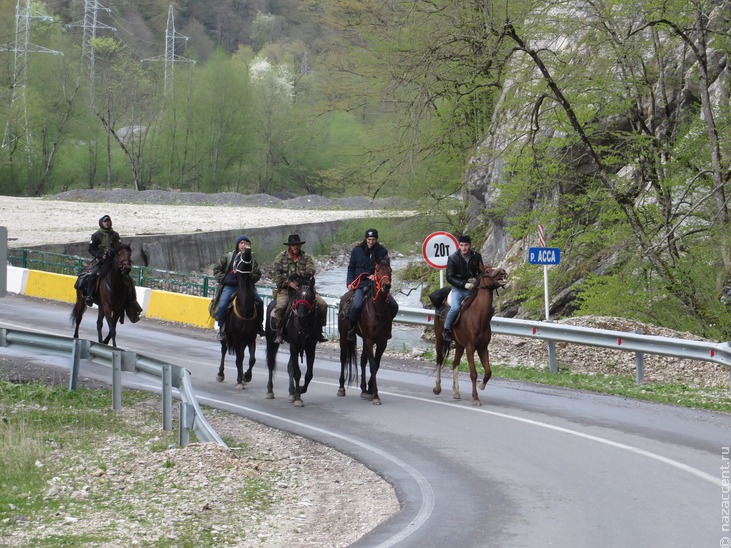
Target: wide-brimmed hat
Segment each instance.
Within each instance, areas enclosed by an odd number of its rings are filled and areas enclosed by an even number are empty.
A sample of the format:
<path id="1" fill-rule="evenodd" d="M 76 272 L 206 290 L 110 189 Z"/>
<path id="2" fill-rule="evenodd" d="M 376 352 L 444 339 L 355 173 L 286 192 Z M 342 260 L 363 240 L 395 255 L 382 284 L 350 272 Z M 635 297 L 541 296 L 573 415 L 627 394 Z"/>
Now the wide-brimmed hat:
<path id="1" fill-rule="evenodd" d="M 288 236 L 288 241 L 283 243 L 285 245 L 301 245 L 306 243 L 305 241 L 301 241 L 299 235 L 297 234 L 293 234 Z"/>

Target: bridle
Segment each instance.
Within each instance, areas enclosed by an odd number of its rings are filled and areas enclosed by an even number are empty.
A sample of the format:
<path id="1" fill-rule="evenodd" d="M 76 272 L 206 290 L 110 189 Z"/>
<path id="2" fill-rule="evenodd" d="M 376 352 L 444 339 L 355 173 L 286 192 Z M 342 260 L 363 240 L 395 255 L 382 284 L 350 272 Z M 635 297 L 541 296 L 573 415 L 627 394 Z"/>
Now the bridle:
<path id="1" fill-rule="evenodd" d="M 385 274 L 379 277 L 378 274 L 379 270 L 377 265 L 374 274 L 375 290 L 373 298 L 374 303 L 377 299 L 379 294 L 383 289 L 386 293 L 390 292 L 391 282 L 391 274 Z"/>
<path id="2" fill-rule="evenodd" d="M 244 258 L 244 253 L 238 253 L 234 262 L 233 268 L 236 274 L 253 274 L 253 260 L 249 252 L 249 259 Z M 233 311 L 237 318 L 244 321 L 250 321 L 256 319 L 256 307 L 253 307 L 253 310 L 250 316 L 242 316 L 238 310 L 236 297 L 234 297 L 232 305 Z"/>

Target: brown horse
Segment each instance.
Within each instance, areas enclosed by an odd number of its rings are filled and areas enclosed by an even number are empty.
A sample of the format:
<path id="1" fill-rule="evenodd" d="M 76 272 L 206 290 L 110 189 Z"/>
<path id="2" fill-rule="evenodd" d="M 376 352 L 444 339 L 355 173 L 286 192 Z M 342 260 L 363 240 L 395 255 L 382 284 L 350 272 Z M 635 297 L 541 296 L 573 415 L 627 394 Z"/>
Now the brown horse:
<path id="1" fill-rule="evenodd" d="M 226 313 L 225 322 L 226 339 L 221 341 L 221 357 L 217 379 L 221 383 L 224 379 L 224 364 L 226 353 L 236 355 L 235 362 L 237 370 L 237 389 L 243 389 L 246 383 L 251 381 L 253 367 L 256 361 L 255 352 L 259 321 L 257 313 L 256 300 L 254 285 L 251 278 L 253 265 L 251 250 L 247 247 L 242 253 L 238 254 L 233 267 L 236 273 L 237 283 L 237 289 L 231 306 Z M 243 363 L 245 352 L 248 347 L 249 355 L 249 366 L 246 372 L 243 371 Z"/>
<path id="2" fill-rule="evenodd" d="M 459 363 L 465 351 L 469 366 L 472 385 L 472 397 L 474 405 L 481 405 L 477 392 L 477 373 L 473 353 L 477 352 L 485 373 L 483 379 L 479 384 L 480 390 L 484 389 L 492 374 L 489 362 L 488 346 L 491 338 L 490 322 L 493 314 L 493 292 L 505 286 L 507 279 L 506 270 L 487 267 L 478 277 L 474 288 L 463 302 L 460 314 L 452 328 L 453 343 L 455 347 L 453 363 L 453 399 L 461 399 L 459 391 Z M 441 371 L 444 359 L 451 346 L 443 340 L 444 317 L 435 314 L 436 354 L 437 371 L 436 376 L 436 384 L 432 392 L 437 395 L 441 393 Z"/>
<path id="3" fill-rule="evenodd" d="M 110 340 L 116 348 L 116 324 L 124 322 L 125 305 L 128 299 L 127 286 L 125 280 L 131 269 L 131 249 L 129 245 L 121 243 L 112 250 L 110 258 L 101 265 L 99 274 L 94 282 L 92 294 L 94 302 L 98 305 L 97 330 L 99 343 L 107 344 Z M 86 308 L 85 299 L 81 290 L 77 289 L 76 302 L 71 314 L 72 323 L 75 327 L 74 338 L 78 338 L 80 324 Z M 105 318 L 108 326 L 108 335 L 103 339 L 103 325 Z"/>
<path id="4" fill-rule="evenodd" d="M 380 405 L 381 401 L 378 394 L 377 377 L 381 358 L 385 350 L 392 323 L 391 310 L 388 302 L 392 281 L 392 268 L 388 259 L 383 259 L 375 265 L 374 282 L 370 295 L 366 295 L 365 302 L 356 327 L 356 333 L 363 338 L 363 346 L 361 357 L 361 374 L 360 383 L 362 399 L 371 400 L 373 404 Z M 337 396 L 345 396 L 346 368 L 347 364 L 347 384 L 350 385 L 355 378 L 357 383 L 357 371 L 356 358 L 357 342 L 346 340 L 350 325 L 349 314 L 345 312 L 353 293 L 349 291 L 341 298 L 339 306 L 338 323 L 340 338 L 340 349 L 341 371 Z M 366 384 L 366 363 L 370 368 L 370 377 Z"/>
<path id="5" fill-rule="evenodd" d="M 290 355 L 288 364 L 289 386 L 289 401 L 293 403 L 295 407 L 303 407 L 301 395 L 307 392 L 308 387 L 313 377 L 313 372 L 316 348 L 321 330 L 316 303 L 315 278 L 303 278 L 298 281 L 298 287 L 290 296 L 288 308 L 283 318 L 285 325 L 283 329 L 284 338 L 289 344 Z M 274 399 L 273 380 L 276 369 L 276 357 L 279 345 L 274 340 L 277 331 L 271 327 L 271 310 L 275 304 L 272 300 L 267 317 L 267 362 L 269 373 L 269 378 L 267 386 L 267 399 Z M 306 363 L 306 370 L 303 384 L 300 384 L 302 374 L 299 362 L 304 358 Z"/>

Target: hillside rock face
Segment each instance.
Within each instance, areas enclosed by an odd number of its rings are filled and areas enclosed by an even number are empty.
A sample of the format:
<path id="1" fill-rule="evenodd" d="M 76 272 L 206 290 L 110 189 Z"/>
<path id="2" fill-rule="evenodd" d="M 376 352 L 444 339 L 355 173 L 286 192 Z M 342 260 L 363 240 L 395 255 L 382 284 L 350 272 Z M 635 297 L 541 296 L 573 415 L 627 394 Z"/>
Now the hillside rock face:
<path id="1" fill-rule="evenodd" d="M 472 216 L 465 231 L 485 234 L 480 251 L 487 262 L 510 270 L 527 262 L 527 248 L 539 245 L 536 230 L 526 229 L 524 238 L 514 239 L 509 230 L 514 219 L 532 211 L 540 219 L 539 208 L 557 208 L 562 196 L 584 192 L 582 181 L 596 175 L 597 167 L 587 149 L 577 145 L 548 147 L 562 161 L 569 176 L 557 182 L 552 190 L 526 197 L 519 210 L 514 209 L 503 215 L 489 215 L 501 198 L 501 186 L 510 184 L 511 175 L 506 168 L 507 159 L 529 151 L 534 143 L 566 141 L 568 124 L 561 125 L 547 112 L 538 106 L 540 93 L 545 93 L 545 102 L 552 102 L 551 108 L 560 109 L 547 86 L 536 91 L 543 76 L 524 56 L 514 55 L 509 62 L 501 95 L 497 103 L 485 138 L 472 158 L 465 173 L 463 197 Z M 664 28 L 659 40 L 665 55 L 661 71 L 674 77 L 647 83 L 629 99 L 627 112 L 618 112 L 610 108 L 604 118 L 592 121 L 591 129 L 601 136 L 594 146 L 608 145 L 625 146 L 618 135 L 631 135 L 630 139 L 655 139 L 671 150 L 682 124 L 696 123 L 703 138 L 706 127 L 701 97 L 703 81 L 699 77 L 699 64 L 682 41 Z M 729 106 L 729 75 L 728 56 L 725 51 L 713 49 L 712 32 L 729 32 L 728 22 L 722 16 L 728 4 L 720 3 L 707 16 L 707 51 L 706 87 L 717 116 L 725 115 L 724 105 Z M 583 58 L 580 48 L 587 48 L 593 57 L 616 54 L 610 47 L 587 47 L 585 32 L 599 16 L 591 11 L 591 4 L 575 4 L 577 10 L 564 19 L 586 20 L 587 25 L 574 25 L 574 36 L 549 35 L 536 39 L 546 58 L 564 58 L 551 69 L 568 59 L 575 63 Z M 635 206 L 653 201 L 643 190 L 650 186 L 638 173 L 645 166 L 629 163 L 612 168 L 609 175 L 638 187 Z M 568 315 L 572 309 L 571 302 L 584 276 L 562 275 L 568 285 L 558 288 L 551 306 L 551 314 Z M 599 257 L 562 257 L 559 269 L 570 270 L 581 261 L 583 268 L 589 262 L 595 265 L 591 273 L 605 273 L 611 270 L 616 253 L 604 250 Z M 590 61 L 587 57 L 587 74 L 573 74 L 574 81 L 557 82 L 570 101 L 591 87 Z M 508 304 L 502 315 L 526 317 L 530 315 L 518 304 Z M 693 26 L 686 30 L 698 45 L 701 41 Z M 608 90 L 604 97 L 609 104 L 618 97 Z M 645 61 L 653 65 L 655 52 L 646 52 Z M 723 294 L 731 296 L 731 273 L 727 289 Z M 638 247 L 636 242 L 624 242 L 628 246 Z M 510 302 L 509 287 L 504 296 Z M 617 85 L 625 85 L 618 75 Z"/>

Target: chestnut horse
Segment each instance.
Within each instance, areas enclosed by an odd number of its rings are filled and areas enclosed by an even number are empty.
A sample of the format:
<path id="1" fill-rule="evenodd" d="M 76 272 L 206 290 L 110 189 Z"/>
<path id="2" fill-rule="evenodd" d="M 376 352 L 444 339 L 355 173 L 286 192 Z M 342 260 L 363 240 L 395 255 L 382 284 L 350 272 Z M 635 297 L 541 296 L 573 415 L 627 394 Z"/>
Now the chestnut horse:
<path id="1" fill-rule="evenodd" d="M 367 296 L 356 327 L 356 333 L 362 337 L 363 345 L 360 362 L 361 370 L 360 386 L 362 399 L 371 400 L 373 404 L 378 405 L 382 403 L 378 395 L 377 378 L 381 358 L 386 348 L 392 322 L 391 311 L 388 301 L 391 297 L 390 292 L 392 281 L 392 270 L 389 259 L 386 258 L 375 264 L 374 285 Z M 357 341 L 347 341 L 347 336 L 350 326 L 349 314 L 344 311 L 352 298 L 352 292 L 348 291 L 341 299 L 339 304 L 338 327 L 340 338 L 340 351 L 341 371 L 337 396 L 345 396 L 346 368 L 347 364 L 347 385 L 351 384 L 354 379 L 357 383 Z M 366 384 L 366 363 L 370 368 L 370 377 Z"/>
<path id="2" fill-rule="evenodd" d="M 99 343 L 107 344 L 111 339 L 113 347 L 116 347 L 116 324 L 124 322 L 125 305 L 128 299 L 127 288 L 124 277 L 129 275 L 131 268 L 131 249 L 129 245 L 120 243 L 111 252 L 111 257 L 101 264 L 99 274 L 93 285 L 92 296 L 94 301 L 98 306 L 97 329 Z M 85 299 L 81 289 L 76 289 L 76 302 L 71 314 L 71 321 L 75 328 L 73 337 L 78 338 L 80 324 L 86 309 Z M 103 325 L 105 318 L 108 326 L 108 335 L 103 338 Z"/>
<path id="3" fill-rule="evenodd" d="M 253 265 L 251 250 L 247 247 L 243 252 L 238 254 L 233 266 L 238 283 L 236 292 L 231 306 L 226 313 L 225 322 L 226 339 L 221 341 L 221 359 L 218 373 L 216 378 L 221 383 L 224 379 L 224 364 L 226 353 L 236 355 L 235 362 L 237 370 L 237 389 L 243 389 L 245 384 L 251 381 L 253 367 L 256 361 L 255 352 L 259 321 L 257 314 L 254 285 L 251 278 Z M 246 372 L 243 371 L 243 361 L 247 346 L 249 354 L 249 366 Z"/>
<path id="4" fill-rule="evenodd" d="M 315 278 L 301 278 L 298 283 L 298 288 L 292 294 L 290 298 L 288 308 L 283 317 L 285 324 L 283 331 L 284 338 L 289 344 L 290 355 L 288 364 L 289 386 L 289 401 L 293 402 L 295 407 L 303 407 L 301 395 L 305 393 L 313 377 L 313 369 L 316 349 L 321 329 L 316 304 Z M 277 331 L 271 327 L 271 310 L 275 303 L 271 301 L 267 315 L 267 328 L 266 332 L 267 346 L 267 364 L 269 372 L 269 378 L 267 386 L 267 399 L 274 399 L 273 380 L 276 368 L 276 357 L 279 346 L 274 340 Z M 305 357 L 306 369 L 304 383 L 300 384 L 302 374 L 299 362 Z"/>
<path id="5" fill-rule="evenodd" d="M 507 275 L 504 269 L 496 269 L 488 267 L 478 276 L 474 287 L 463 302 L 460 313 L 452 328 L 453 343 L 455 347 L 453 363 L 453 399 L 461 399 L 459 391 L 459 363 L 465 351 L 469 366 L 472 385 L 472 404 L 479 406 L 481 402 L 477 394 L 477 374 L 474 356 L 476 351 L 484 370 L 484 377 L 479 384 L 480 390 L 484 389 L 492 374 L 489 362 L 488 346 L 491 339 L 491 330 L 490 323 L 493 313 L 493 292 L 498 289 L 504 287 L 507 281 Z M 444 359 L 450 350 L 450 345 L 443 340 L 444 317 L 437 314 L 435 318 L 436 352 L 436 384 L 432 392 L 437 395 L 441 393 L 441 371 Z"/>

